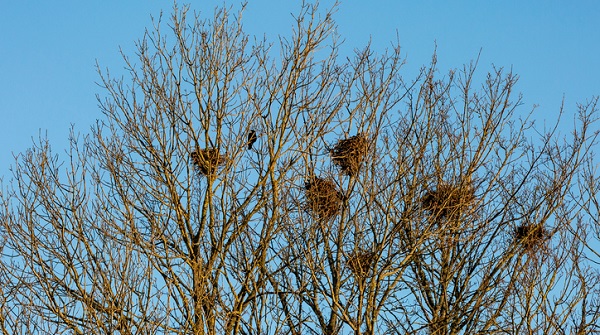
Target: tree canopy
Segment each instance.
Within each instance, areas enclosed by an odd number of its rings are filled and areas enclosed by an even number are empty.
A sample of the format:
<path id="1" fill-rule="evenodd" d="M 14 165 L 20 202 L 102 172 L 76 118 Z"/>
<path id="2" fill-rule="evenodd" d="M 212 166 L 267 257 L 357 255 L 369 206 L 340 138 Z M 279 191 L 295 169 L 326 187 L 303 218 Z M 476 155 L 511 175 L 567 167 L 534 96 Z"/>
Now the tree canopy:
<path id="1" fill-rule="evenodd" d="M 494 68 L 479 81 L 476 61 L 442 74 L 434 56 L 415 78 L 405 78 L 399 44 L 381 52 L 368 45 L 348 57 L 339 53 L 341 37 L 335 34 L 334 8 L 325 11 L 304 3 L 297 16 L 291 37 L 269 41 L 245 34 L 240 12 L 218 7 L 211 19 L 176 7 L 167 23 L 160 21 L 138 42 L 136 55 L 122 55 L 128 72 L 119 78 L 99 68 L 103 92 L 97 97 L 103 116 L 87 135 L 72 134 L 66 157 L 55 154 L 44 137 L 16 159 L 12 179 L 0 189 L 0 329 L 2 333 L 137 334 L 582 334 L 600 330 L 600 277 L 596 247 L 600 240 L 598 166 L 592 151 L 598 140 L 598 97 L 577 106 L 575 126 L 570 134 L 561 134 L 556 126 L 540 129 L 514 89 L 519 76 L 504 68 Z"/>

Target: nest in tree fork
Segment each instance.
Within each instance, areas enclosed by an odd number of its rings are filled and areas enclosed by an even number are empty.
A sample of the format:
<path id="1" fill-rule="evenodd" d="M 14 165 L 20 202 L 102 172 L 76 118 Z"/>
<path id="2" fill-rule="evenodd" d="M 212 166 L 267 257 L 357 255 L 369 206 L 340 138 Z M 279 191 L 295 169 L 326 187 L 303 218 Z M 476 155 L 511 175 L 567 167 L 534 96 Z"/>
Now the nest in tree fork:
<path id="1" fill-rule="evenodd" d="M 375 256 L 376 256 L 374 252 L 360 251 L 349 255 L 345 265 L 348 267 L 355 277 L 363 278 L 368 276 L 371 269 L 374 265 L 375 260 Z"/>
<path id="2" fill-rule="evenodd" d="M 366 137 L 362 134 L 358 134 L 347 139 L 339 140 L 335 146 L 330 151 L 333 163 L 339 166 L 344 174 L 349 175 L 354 175 L 358 172 L 363 161 L 364 161 L 369 149 L 369 143 Z"/>
<path id="3" fill-rule="evenodd" d="M 223 154 L 222 156 L 217 149 L 212 148 L 210 149 L 198 149 L 190 154 L 191 158 L 193 162 L 199 170 L 201 174 L 205 175 L 205 176 L 214 174 L 217 170 L 219 166 L 223 165 L 226 161 L 226 158 Z"/>
<path id="4" fill-rule="evenodd" d="M 475 189 L 471 183 L 464 183 L 456 185 L 441 182 L 435 190 L 428 191 L 421 200 L 423 209 L 430 211 L 434 215 L 441 217 L 446 217 L 455 214 L 460 214 L 474 202 L 475 198 Z"/>
<path id="5" fill-rule="evenodd" d="M 341 208 L 343 196 L 337 189 L 335 183 L 331 180 L 313 177 L 305 183 L 305 191 L 308 209 L 310 210 L 320 218 L 330 218 L 338 214 Z"/>
<path id="6" fill-rule="evenodd" d="M 514 237 L 517 242 L 522 245 L 525 249 L 530 250 L 540 247 L 548 240 L 549 234 L 542 224 L 522 224 L 524 225 L 517 226 L 514 231 Z"/>

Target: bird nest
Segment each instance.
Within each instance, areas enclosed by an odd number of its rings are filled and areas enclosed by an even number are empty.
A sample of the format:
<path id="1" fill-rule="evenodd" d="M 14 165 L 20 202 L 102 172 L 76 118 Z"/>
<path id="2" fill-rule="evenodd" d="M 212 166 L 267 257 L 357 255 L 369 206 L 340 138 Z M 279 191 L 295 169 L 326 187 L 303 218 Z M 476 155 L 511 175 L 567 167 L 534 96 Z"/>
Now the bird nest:
<path id="1" fill-rule="evenodd" d="M 350 270 L 355 277 L 363 278 L 368 276 L 370 271 L 374 265 L 376 258 L 375 252 L 360 251 L 352 254 L 347 257 L 346 265 Z"/>
<path id="2" fill-rule="evenodd" d="M 334 182 L 328 179 L 325 179 L 313 177 L 305 183 L 305 191 L 308 209 L 318 216 L 320 218 L 330 218 L 338 214 L 341 208 L 343 197 L 342 193 L 338 191 Z"/>
<path id="3" fill-rule="evenodd" d="M 522 224 L 524 225 L 517 226 L 514 230 L 514 236 L 515 240 L 527 250 L 533 250 L 542 246 L 550 237 L 549 233 L 542 224 Z"/>
<path id="4" fill-rule="evenodd" d="M 369 143 L 366 137 L 361 134 L 359 134 L 346 139 L 339 140 L 335 146 L 330 151 L 331 156 L 334 164 L 338 165 L 343 173 L 350 176 L 354 175 L 358 172 L 363 161 L 364 161 L 369 149 Z"/>
<path id="5" fill-rule="evenodd" d="M 199 169 L 200 173 L 206 176 L 214 174 L 217 171 L 218 167 L 226 163 L 226 158 L 223 154 L 222 156 L 217 149 L 212 148 L 210 149 L 198 149 L 190 154 L 190 156 L 195 166 Z"/>
<path id="6" fill-rule="evenodd" d="M 421 200 L 422 206 L 424 209 L 429 211 L 434 215 L 440 217 L 447 217 L 455 214 L 459 214 L 472 205 L 475 199 L 475 189 L 471 183 L 454 185 L 447 183 L 442 183 L 434 190 L 428 191 Z"/>

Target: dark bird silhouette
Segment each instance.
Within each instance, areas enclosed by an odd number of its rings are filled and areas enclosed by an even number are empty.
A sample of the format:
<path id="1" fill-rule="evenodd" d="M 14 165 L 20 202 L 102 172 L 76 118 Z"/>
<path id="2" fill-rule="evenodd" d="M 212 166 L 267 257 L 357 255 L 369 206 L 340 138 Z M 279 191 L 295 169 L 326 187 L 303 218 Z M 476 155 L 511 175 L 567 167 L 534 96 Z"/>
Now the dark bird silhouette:
<path id="1" fill-rule="evenodd" d="M 253 145 L 257 140 L 257 135 L 255 131 L 256 130 L 250 130 L 249 134 L 248 132 L 247 140 L 248 146 L 248 150 L 251 150 Z"/>

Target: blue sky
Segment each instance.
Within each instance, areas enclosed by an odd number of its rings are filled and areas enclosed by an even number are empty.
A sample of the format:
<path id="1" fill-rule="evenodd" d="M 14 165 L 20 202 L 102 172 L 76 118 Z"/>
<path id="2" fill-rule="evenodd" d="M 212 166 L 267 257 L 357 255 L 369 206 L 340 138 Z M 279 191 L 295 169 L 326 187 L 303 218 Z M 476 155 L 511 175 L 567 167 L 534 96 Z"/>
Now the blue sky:
<path id="1" fill-rule="evenodd" d="M 556 118 L 563 96 L 566 108 L 564 132 L 569 132 L 577 102 L 584 102 L 600 92 L 600 0 L 563 1 L 553 0 L 459 1 L 347 0 L 342 2 L 336 15 L 340 35 L 345 38 L 344 52 L 363 47 L 371 38 L 375 50 L 382 50 L 398 37 L 408 62 L 405 71 L 407 78 L 411 78 L 419 67 L 429 62 L 436 43 L 440 68 L 444 72 L 473 60 L 481 52 L 479 74 L 492 70 L 492 65 L 513 69 L 520 77 L 518 89 L 524 96 L 523 114 L 529 112 L 534 104 L 540 105 L 534 115 L 536 119 L 552 123 Z M 128 55 L 133 55 L 135 40 L 142 37 L 146 27 L 151 27 L 151 15 L 158 16 L 161 10 L 168 14 L 172 7 L 172 1 L 111 0 L 105 1 L 24 1 L 4 1 L 0 7 L 0 174 L 7 182 L 13 155 L 26 150 L 40 133 L 47 133 L 55 152 L 64 153 L 71 123 L 80 133 L 86 133 L 95 120 L 102 117 L 98 108 L 95 95 L 105 93 L 95 84 L 99 79 L 95 67 L 96 62 L 116 73 L 122 70 L 123 63 L 118 52 L 121 46 Z M 265 35 L 274 42 L 279 35 L 289 35 L 293 22 L 291 14 L 298 11 L 300 1 L 275 1 L 257 0 L 250 2 L 244 15 L 244 24 L 250 34 Z M 240 1 L 217 1 L 203 0 L 191 7 L 211 17 L 215 6 L 224 4 L 238 6 Z M 331 1 L 321 1 L 322 7 L 330 6 Z"/>

